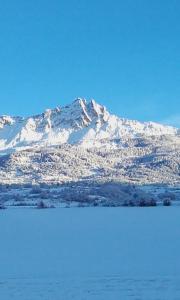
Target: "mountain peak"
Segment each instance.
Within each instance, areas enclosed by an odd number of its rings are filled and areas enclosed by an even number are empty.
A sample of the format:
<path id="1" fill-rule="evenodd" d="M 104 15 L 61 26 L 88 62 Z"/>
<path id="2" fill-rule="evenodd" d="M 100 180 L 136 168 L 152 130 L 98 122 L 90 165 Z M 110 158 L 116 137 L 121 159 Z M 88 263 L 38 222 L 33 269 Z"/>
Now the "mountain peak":
<path id="1" fill-rule="evenodd" d="M 87 101 L 86 99 L 82 98 L 77 98 L 69 105 L 61 108 L 61 114 L 66 122 L 70 121 L 75 123 L 78 127 L 81 127 L 88 126 L 93 120 L 101 118 L 107 119 L 107 115 L 109 115 L 104 106 L 102 106 L 99 104 L 94 100 Z"/>
<path id="2" fill-rule="evenodd" d="M 71 103 L 75 103 L 81 105 L 85 105 L 87 101 L 86 100 L 86 99 L 78 97 Z"/>

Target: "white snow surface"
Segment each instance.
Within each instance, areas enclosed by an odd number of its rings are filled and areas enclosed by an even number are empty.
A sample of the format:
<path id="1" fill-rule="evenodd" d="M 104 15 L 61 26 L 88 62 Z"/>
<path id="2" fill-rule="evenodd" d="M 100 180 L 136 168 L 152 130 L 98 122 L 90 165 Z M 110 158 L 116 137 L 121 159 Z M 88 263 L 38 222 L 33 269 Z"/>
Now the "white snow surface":
<path id="1" fill-rule="evenodd" d="M 114 300 L 118 299 L 127 300 L 180 300 L 180 261 L 179 257 L 180 249 L 180 212 L 179 207 L 157 207 L 152 208 L 82 208 L 41 210 L 33 209 L 11 209 L 0 211 L 0 234 L 1 238 L 0 257 L 0 299 L 5 300 L 73 300 Z"/>
<path id="2" fill-rule="evenodd" d="M 106 140 L 108 145 L 111 140 L 118 139 L 131 138 L 143 136 L 178 135 L 179 131 L 178 129 L 170 126 L 166 126 L 152 122 L 146 122 L 142 123 L 137 121 L 120 118 L 109 113 L 104 106 L 100 105 L 93 100 L 88 102 L 84 99 L 78 98 L 69 105 L 61 108 L 51 109 L 46 110 L 43 114 L 26 118 L 5 116 L 0 117 L 0 152 L 5 153 L 13 150 L 22 149 L 36 145 L 43 146 L 48 146 L 57 145 L 65 143 L 74 144 L 79 144 L 85 147 L 99 147 L 102 145 L 102 141 Z"/>

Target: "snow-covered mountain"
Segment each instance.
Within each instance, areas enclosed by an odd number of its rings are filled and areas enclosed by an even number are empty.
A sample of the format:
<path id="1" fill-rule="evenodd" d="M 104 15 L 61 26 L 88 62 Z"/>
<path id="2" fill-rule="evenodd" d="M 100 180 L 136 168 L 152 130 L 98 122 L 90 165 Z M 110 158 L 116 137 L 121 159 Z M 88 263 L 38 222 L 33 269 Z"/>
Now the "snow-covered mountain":
<path id="1" fill-rule="evenodd" d="M 159 200 L 163 191 L 163 197 L 180 200 L 180 138 L 179 129 L 151 122 L 142 123 L 137 121 L 123 119 L 109 113 L 104 106 L 100 105 L 93 100 L 89 102 L 83 99 L 78 98 L 70 105 L 60 108 L 46 110 L 43 114 L 26 118 L 5 116 L 0 117 L 0 204 L 11 205 L 36 205 L 41 199 L 45 199 L 49 204 L 58 205 L 64 201 L 68 203 L 73 201 L 93 205 L 119 205 L 128 204 L 139 205 L 145 201 L 152 204 Z"/>
<path id="2" fill-rule="evenodd" d="M 65 107 L 48 110 L 43 114 L 26 118 L 4 116 L 0 117 L 0 202 L 13 203 L 20 205 L 26 200 L 31 203 L 32 198 L 35 204 L 39 198 L 52 199 L 56 202 L 60 199 L 88 200 L 91 204 L 95 199 L 109 205 L 109 199 L 113 197 L 113 205 L 118 205 L 127 199 L 131 202 L 138 199 L 148 199 L 165 189 L 175 191 L 176 199 L 180 199 L 180 138 L 179 129 L 151 122 L 142 123 L 121 118 L 111 114 L 105 108 L 94 101 L 87 102 L 83 99 L 76 99 L 73 103 Z M 149 193 L 140 194 L 143 189 Z"/>
<path id="3" fill-rule="evenodd" d="M 166 126 L 152 122 L 145 122 L 143 123 L 136 121 L 120 118 L 109 113 L 104 106 L 100 105 L 93 100 L 89 102 L 83 99 L 78 98 L 70 105 L 60 108 L 46 110 L 43 114 L 26 118 L 5 116 L 0 117 L 0 152 L 6 153 L 31 147 L 40 146 L 51 146 L 65 144 L 65 143 L 73 145 L 75 144 L 80 145 L 86 148 L 93 147 L 102 147 L 100 146 L 112 147 L 117 141 L 122 144 L 128 139 L 132 139 L 140 137 L 160 136 L 165 135 L 178 136 L 179 130 L 170 126 Z"/>

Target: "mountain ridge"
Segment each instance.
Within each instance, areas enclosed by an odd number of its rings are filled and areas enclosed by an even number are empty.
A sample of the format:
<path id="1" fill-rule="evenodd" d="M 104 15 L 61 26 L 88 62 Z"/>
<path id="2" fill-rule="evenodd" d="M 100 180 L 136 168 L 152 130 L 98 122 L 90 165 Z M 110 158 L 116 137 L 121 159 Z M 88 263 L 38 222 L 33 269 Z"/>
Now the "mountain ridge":
<path id="1" fill-rule="evenodd" d="M 69 105 L 62 107 L 58 107 L 54 109 L 48 109 L 41 114 L 28 117 L 22 117 L 0 116 L 0 152 L 17 151 L 28 147 L 39 146 L 53 146 L 66 143 L 71 144 L 78 144 L 85 147 L 100 147 L 105 144 L 108 146 L 111 141 L 119 139 L 121 144 L 128 138 L 136 138 L 144 136 L 154 136 L 171 135 L 175 136 L 179 135 L 179 129 L 171 126 L 168 126 L 153 122 L 140 122 L 135 120 L 131 120 L 119 117 L 109 113 L 105 107 L 94 101 L 96 100 L 87 101 L 81 98 L 77 98 Z"/>

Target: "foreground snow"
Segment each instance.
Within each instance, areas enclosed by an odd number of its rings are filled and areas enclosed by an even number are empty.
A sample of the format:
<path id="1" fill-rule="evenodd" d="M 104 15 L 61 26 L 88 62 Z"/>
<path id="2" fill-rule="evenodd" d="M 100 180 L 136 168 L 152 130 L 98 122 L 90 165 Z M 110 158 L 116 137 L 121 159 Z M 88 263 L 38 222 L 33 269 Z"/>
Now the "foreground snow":
<path id="1" fill-rule="evenodd" d="M 28 209 L 11 209 L 0 211 L 0 234 L 1 238 L 0 257 L 0 299 L 7 300 L 37 300 L 41 299 L 66 300 L 74 299 L 81 300 L 114 300 L 118 299 L 159 300 L 180 300 L 180 262 L 179 258 L 180 248 L 180 211 L 178 207 L 157 207 L 155 208 L 79 208 L 46 210 Z"/>

